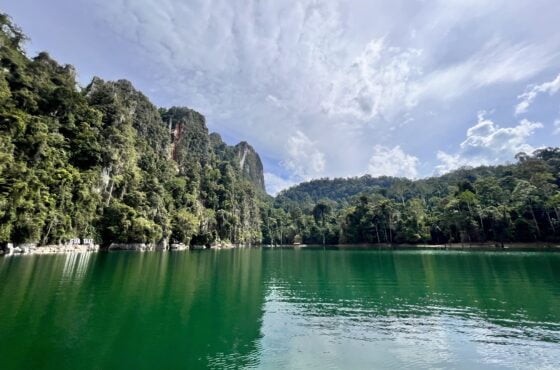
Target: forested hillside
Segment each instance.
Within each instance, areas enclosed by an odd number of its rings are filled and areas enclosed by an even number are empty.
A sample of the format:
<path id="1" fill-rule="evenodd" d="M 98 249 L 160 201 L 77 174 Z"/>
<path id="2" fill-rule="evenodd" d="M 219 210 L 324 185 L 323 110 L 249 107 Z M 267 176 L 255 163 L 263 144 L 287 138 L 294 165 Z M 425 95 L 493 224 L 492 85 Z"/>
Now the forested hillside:
<path id="1" fill-rule="evenodd" d="M 539 149 L 531 155 L 519 153 L 516 164 L 492 167 L 464 168 L 444 176 L 412 181 L 407 179 L 362 177 L 346 179 L 321 179 L 301 184 L 279 194 L 275 201 L 275 208 L 271 218 L 275 220 L 276 235 L 282 234 L 283 242 L 324 243 L 423 243 L 545 241 L 560 241 L 560 149 L 556 148 Z"/>
<path id="2" fill-rule="evenodd" d="M 25 36 L 5 15 L 0 16 L 0 242 L 49 244 L 64 242 L 73 238 L 92 238 L 101 244 L 138 242 L 165 245 L 169 242 L 207 245 L 220 242 L 251 244 L 262 242 L 260 203 L 266 200 L 260 158 L 246 142 L 231 148 L 216 134 L 209 135 L 204 116 L 190 109 L 180 107 L 158 109 L 128 81 L 108 82 L 96 78 L 85 88 L 78 87 L 73 66 L 59 64 L 43 52 L 30 60 L 22 50 Z"/>
<path id="3" fill-rule="evenodd" d="M 367 176 L 345 179 L 322 179 L 304 183 L 282 192 L 274 199 L 264 193 L 263 164 L 255 151 L 246 141 L 230 147 L 215 133 L 210 134 L 203 115 L 186 107 L 157 108 L 128 81 L 108 82 L 96 77 L 87 87 L 78 87 L 73 66 L 59 64 L 43 52 L 31 59 L 23 52 L 24 35 L 5 14 L 0 16 L 0 245 L 10 242 L 44 244 L 61 243 L 74 238 L 90 238 L 103 245 L 114 243 L 186 244 L 211 245 L 215 243 L 250 244 L 335 243 L 418 243 L 542 241 L 560 242 L 560 150 L 552 148 L 538 150 L 531 155 L 519 153 L 516 164 L 493 167 L 465 168 L 443 176 L 414 181 L 405 179 Z"/>

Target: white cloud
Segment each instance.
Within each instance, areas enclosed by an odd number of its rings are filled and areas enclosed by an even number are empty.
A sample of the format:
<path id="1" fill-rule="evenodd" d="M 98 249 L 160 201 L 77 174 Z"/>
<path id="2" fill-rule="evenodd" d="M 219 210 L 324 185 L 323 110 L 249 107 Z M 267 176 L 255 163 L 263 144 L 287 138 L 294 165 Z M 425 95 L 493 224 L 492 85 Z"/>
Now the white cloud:
<path id="1" fill-rule="evenodd" d="M 516 107 L 515 112 L 518 116 L 518 114 L 526 113 L 528 109 L 539 95 L 544 93 L 548 93 L 549 95 L 553 95 L 559 91 L 560 91 L 560 73 L 553 81 L 543 83 L 543 84 L 528 87 L 524 93 L 518 97 L 521 101 Z"/>
<path id="2" fill-rule="evenodd" d="M 361 54 L 349 65 L 334 75 L 329 97 L 323 104 L 323 108 L 330 114 L 347 114 L 357 119 L 368 121 L 381 115 L 389 119 L 395 111 L 401 111 L 403 106 L 412 106 L 413 102 L 407 102 L 410 88 L 410 80 L 419 74 L 415 59 L 421 54 L 419 50 L 409 49 L 403 51 L 399 48 L 386 46 L 383 39 L 369 41 Z"/>
<path id="3" fill-rule="evenodd" d="M 269 194 L 275 196 L 281 191 L 290 187 L 296 184 L 297 182 L 287 179 L 281 177 L 269 172 L 265 172 L 264 175 L 266 185 L 266 189 Z"/>
<path id="4" fill-rule="evenodd" d="M 557 57 L 558 53 L 540 45 L 527 45 L 523 43 L 509 45 L 498 39 L 493 39 L 467 59 L 441 69 L 437 69 L 428 74 L 415 85 L 414 99 L 431 98 L 442 100 L 456 99 L 471 90 L 489 86 L 494 84 L 521 81 L 533 76 L 547 67 Z"/>
<path id="5" fill-rule="evenodd" d="M 244 0 L 111 0 L 52 0 L 47 3 L 34 0 L 17 0 L 5 6 L 21 9 L 26 28 L 36 29 L 31 39 L 42 41 L 50 37 L 50 44 L 42 43 L 37 47 L 51 49 L 62 61 L 76 64 L 81 73 L 98 73 L 107 78 L 128 78 L 160 106 L 187 105 L 205 114 L 211 130 L 221 132 L 227 142 L 247 140 L 261 153 L 269 172 L 288 174 L 289 181 L 328 176 L 348 176 L 366 172 L 373 147 L 380 145 L 391 152 L 398 144 L 401 151 L 418 153 L 425 172 L 434 159 L 426 148 L 437 143 L 455 144 L 455 132 L 466 130 L 465 124 L 477 110 L 491 106 L 502 112 L 511 106 L 510 91 L 526 85 L 535 75 L 557 67 L 560 35 L 556 30 L 560 2 L 553 0 L 513 1 L 507 0 L 395 0 L 388 2 L 365 0 L 294 0 L 272 1 Z M 440 155 L 451 167 L 474 160 L 466 148 Z M 397 171 L 395 165 L 384 172 L 408 175 L 424 175 L 413 165 Z"/>
<path id="6" fill-rule="evenodd" d="M 532 152 L 535 148 L 528 144 L 526 140 L 533 135 L 536 130 L 544 126 L 538 122 L 532 122 L 525 119 L 520 122 L 517 126 L 511 127 L 501 127 L 485 117 L 484 113 L 480 113 L 476 124 L 467 130 L 467 137 L 460 145 L 459 151 L 454 154 L 450 154 L 443 151 L 438 151 L 437 157 L 441 164 L 436 167 L 436 173 L 445 173 L 464 166 L 491 165 L 511 161 L 518 152 Z"/>
<path id="7" fill-rule="evenodd" d="M 435 174 L 443 174 L 454 170 L 464 166 L 468 166 L 472 165 L 471 160 L 466 158 L 462 158 L 459 154 L 452 155 L 440 150 L 437 153 L 436 158 L 442 163 L 435 168 Z"/>
<path id="8" fill-rule="evenodd" d="M 418 174 L 417 168 L 419 161 L 417 157 L 407 154 L 398 146 L 391 148 L 379 145 L 374 146 L 374 153 L 369 161 L 368 169 L 368 173 L 375 177 L 378 176 L 388 176 L 399 177 L 416 178 Z"/>
<path id="9" fill-rule="evenodd" d="M 294 176 L 304 180 L 308 180 L 314 177 L 321 176 L 325 168 L 325 163 L 326 165 L 324 154 L 316 148 L 316 143 L 312 141 L 301 131 L 296 131 L 294 135 L 290 137 L 286 145 L 286 151 L 287 157 L 283 163 L 286 168 L 292 172 Z"/>

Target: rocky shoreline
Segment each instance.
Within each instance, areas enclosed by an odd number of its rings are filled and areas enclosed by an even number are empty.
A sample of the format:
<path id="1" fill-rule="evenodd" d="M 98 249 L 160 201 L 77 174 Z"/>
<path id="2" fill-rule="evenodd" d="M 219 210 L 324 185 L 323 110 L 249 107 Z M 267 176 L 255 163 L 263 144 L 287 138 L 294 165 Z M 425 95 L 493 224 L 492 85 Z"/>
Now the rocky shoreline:
<path id="1" fill-rule="evenodd" d="M 86 253 L 102 251 L 171 251 L 202 250 L 206 249 L 215 250 L 251 247 L 274 248 L 325 248 L 321 245 L 262 245 L 258 246 L 252 245 L 236 245 L 228 243 L 222 243 L 209 246 L 199 245 L 172 244 L 162 245 L 139 243 L 114 243 L 104 248 L 96 244 L 67 244 L 38 246 L 34 244 L 20 244 L 15 246 L 9 244 L 0 249 L 0 255 L 40 255 L 74 253 Z M 333 249 L 368 249 L 391 250 L 448 250 L 471 251 L 560 251 L 560 244 L 540 243 L 491 243 L 453 243 L 436 245 L 422 244 L 351 244 L 327 245 L 326 248 Z"/>
<path id="2" fill-rule="evenodd" d="M 236 245 L 228 243 L 221 243 L 209 246 L 199 245 L 195 245 L 191 246 L 183 244 L 157 244 L 135 243 L 113 243 L 106 247 L 101 247 L 96 244 L 67 244 L 39 246 L 36 244 L 30 243 L 14 245 L 11 242 L 4 246 L 0 246 L 0 255 L 30 255 L 37 254 L 41 255 L 48 254 L 80 253 L 104 251 L 174 251 L 197 250 L 209 249 L 216 250 L 223 249 L 242 248 L 246 245 Z"/>
<path id="3" fill-rule="evenodd" d="M 100 250 L 100 246 L 95 244 L 84 244 L 54 245 L 38 246 L 35 244 L 23 244 L 14 246 L 9 244 L 5 248 L 0 250 L 0 254 L 9 255 L 14 255 L 47 254 L 54 254 L 75 253 L 96 252 Z"/>

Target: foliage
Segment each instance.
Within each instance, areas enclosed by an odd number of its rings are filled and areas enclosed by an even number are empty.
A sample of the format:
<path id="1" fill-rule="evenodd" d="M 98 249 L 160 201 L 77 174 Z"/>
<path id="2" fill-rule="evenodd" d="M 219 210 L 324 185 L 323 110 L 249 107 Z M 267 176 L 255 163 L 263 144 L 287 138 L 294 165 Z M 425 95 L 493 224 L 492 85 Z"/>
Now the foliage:
<path id="1" fill-rule="evenodd" d="M 346 179 L 322 179 L 304 183 L 283 192 L 275 199 L 265 195 L 261 160 L 252 147 L 244 142 L 234 146 L 226 145 L 218 134 L 209 134 L 204 116 L 186 107 L 157 108 L 128 81 L 107 82 L 95 77 L 85 89 L 78 88 L 73 66 L 59 64 L 43 52 L 30 60 L 21 49 L 26 36 L 5 15 L 0 14 L 0 242 L 61 243 L 73 238 L 93 238 L 100 243 L 184 243 L 208 245 L 221 242 L 246 244 L 337 243 L 444 243 L 451 242 L 560 241 L 560 149 L 548 148 L 538 150 L 532 154 L 519 153 L 516 164 L 492 167 L 464 168 L 443 176 L 414 181 L 398 178 L 365 176 Z"/>
<path id="2" fill-rule="evenodd" d="M 464 168 L 443 176 L 414 181 L 388 177 L 374 178 L 367 176 L 356 178 L 312 181 L 298 185 L 281 193 L 268 213 L 275 222 L 265 222 L 263 234 L 274 234 L 274 228 L 278 228 L 278 219 L 282 218 L 282 229 L 297 231 L 291 234 L 284 233 L 284 242 L 292 243 L 297 235 L 305 243 L 322 243 L 321 236 L 325 235 L 328 243 L 437 243 L 541 241 L 559 242 L 560 236 L 560 149 L 556 148 L 539 149 L 531 155 L 523 153 L 517 156 L 518 164 L 492 167 Z M 327 217 L 320 211 L 327 205 L 331 211 Z"/>
<path id="3" fill-rule="evenodd" d="M 151 244 L 173 242 L 210 244 L 222 242 L 251 244 L 261 242 L 260 207 L 267 197 L 240 166 L 236 148 L 226 145 L 217 134 L 209 135 L 204 116 L 188 108 L 158 109 L 128 81 L 106 82 L 96 77 L 84 90 L 77 87 L 74 68 L 68 65 L 61 66 L 45 52 L 30 60 L 21 49 L 25 37 L 6 15 L 0 15 L 0 243 L 12 242 L 61 243 L 73 238 L 93 238 L 102 244 L 143 242 Z M 257 168 L 261 161 L 255 153 L 252 160 L 257 162 L 250 168 Z"/>

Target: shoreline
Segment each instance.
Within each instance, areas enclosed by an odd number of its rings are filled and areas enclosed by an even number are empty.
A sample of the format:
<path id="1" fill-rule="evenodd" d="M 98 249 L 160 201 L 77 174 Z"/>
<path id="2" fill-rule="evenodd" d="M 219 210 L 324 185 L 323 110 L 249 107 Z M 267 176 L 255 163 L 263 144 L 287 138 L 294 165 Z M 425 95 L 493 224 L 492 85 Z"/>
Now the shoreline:
<path id="1" fill-rule="evenodd" d="M 173 244 L 165 248 L 159 248 L 154 245 L 148 245 L 141 243 L 119 244 L 112 244 L 108 247 L 102 248 L 97 244 L 79 245 L 56 245 L 38 246 L 26 244 L 17 246 L 7 250 L 0 250 L 0 256 L 33 255 L 43 255 L 102 252 L 129 251 L 143 252 L 164 251 L 174 252 L 196 250 L 212 250 L 252 248 L 275 249 L 279 248 L 292 249 L 315 249 L 326 248 L 330 249 L 383 250 L 389 251 L 408 250 L 425 250 L 444 251 L 448 250 L 461 251 L 474 251 L 507 252 L 515 251 L 538 252 L 548 251 L 553 252 L 560 252 L 560 244 L 554 243 L 540 243 L 536 242 L 526 243 L 504 243 L 503 248 L 500 243 L 467 243 L 429 244 L 369 244 L 365 243 L 357 244 L 335 244 L 323 246 L 319 244 L 283 245 L 234 245 L 225 243 L 208 247 L 204 246 L 188 246 L 181 244 Z"/>
<path id="2" fill-rule="evenodd" d="M 173 251 L 171 252 L 190 250 L 215 250 L 241 248 L 253 247 L 255 246 L 226 243 L 219 243 L 211 246 L 197 245 L 173 244 L 161 245 L 141 243 L 112 243 L 108 246 L 101 247 L 99 244 L 66 244 L 38 246 L 33 243 L 27 243 L 16 245 L 9 243 L 6 247 L 0 249 L 0 256 L 33 255 L 47 255 L 60 254 L 83 253 L 126 251 L 147 252 L 158 251 Z"/>
<path id="3" fill-rule="evenodd" d="M 324 247 L 336 249 L 368 249 L 391 250 L 452 250 L 475 251 L 560 251 L 560 243 L 536 242 L 525 243 L 521 242 L 517 243 L 503 243 L 489 242 L 486 243 L 458 243 L 436 244 L 387 244 L 389 243 L 373 244 L 364 243 L 356 244 L 336 244 L 323 246 L 314 244 L 304 245 L 286 245 L 274 247 L 275 248 L 279 247 L 284 248 L 288 247 L 297 248 L 320 248 Z"/>
<path id="4" fill-rule="evenodd" d="M 38 246 L 34 244 L 22 244 L 17 246 L 9 245 L 4 249 L 0 249 L 0 255 L 10 256 L 17 255 L 37 255 L 58 254 L 81 253 L 88 253 L 100 251 L 100 246 L 96 244 L 79 244 L 57 245 L 52 245 Z"/>

